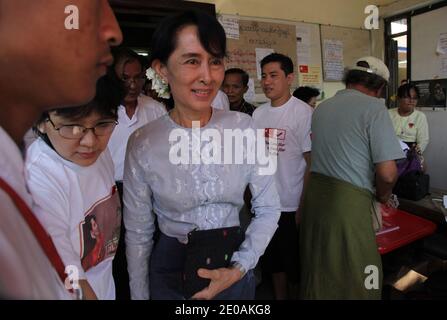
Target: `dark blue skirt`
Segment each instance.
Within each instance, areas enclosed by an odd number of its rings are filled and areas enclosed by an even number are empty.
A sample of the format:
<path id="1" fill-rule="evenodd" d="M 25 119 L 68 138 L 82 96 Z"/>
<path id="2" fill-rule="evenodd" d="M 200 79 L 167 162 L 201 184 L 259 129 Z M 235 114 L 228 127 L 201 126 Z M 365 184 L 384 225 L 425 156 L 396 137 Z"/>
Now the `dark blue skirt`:
<path id="1" fill-rule="evenodd" d="M 186 245 L 181 243 L 175 238 L 161 234 L 151 254 L 150 269 L 150 289 L 151 299 L 156 300 L 183 300 L 185 299 L 182 293 L 183 284 L 182 281 L 183 269 L 186 252 Z M 214 299 L 219 300 L 253 300 L 255 296 L 255 280 L 253 270 L 249 270 L 243 278 L 217 295 Z"/>

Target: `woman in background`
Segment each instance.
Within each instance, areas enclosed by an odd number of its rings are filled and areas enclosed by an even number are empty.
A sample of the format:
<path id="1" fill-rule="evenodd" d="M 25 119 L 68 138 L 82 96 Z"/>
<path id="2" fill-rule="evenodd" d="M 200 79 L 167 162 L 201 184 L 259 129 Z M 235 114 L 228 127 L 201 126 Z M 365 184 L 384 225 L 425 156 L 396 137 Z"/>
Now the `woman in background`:
<path id="1" fill-rule="evenodd" d="M 407 144 L 410 148 L 414 148 L 421 154 L 424 152 L 429 142 L 429 132 L 427 120 L 425 114 L 415 109 L 419 96 L 418 88 L 412 84 L 404 84 L 398 88 L 397 98 L 398 96 L 398 108 L 390 109 L 389 112 L 394 128 L 396 134 L 398 138 Z"/>
<path id="2" fill-rule="evenodd" d="M 317 98 L 318 97 L 320 93 L 318 89 L 306 86 L 301 86 L 294 90 L 293 95 L 295 97 L 306 103 L 313 108 L 317 107 L 316 106 Z"/>

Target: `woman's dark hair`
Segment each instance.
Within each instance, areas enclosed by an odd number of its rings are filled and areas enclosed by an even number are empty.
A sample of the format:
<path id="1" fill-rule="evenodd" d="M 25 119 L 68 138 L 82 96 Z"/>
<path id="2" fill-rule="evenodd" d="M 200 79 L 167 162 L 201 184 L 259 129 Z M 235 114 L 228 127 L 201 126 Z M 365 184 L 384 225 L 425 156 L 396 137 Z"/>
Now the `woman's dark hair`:
<path id="1" fill-rule="evenodd" d="M 92 113 L 95 112 L 102 116 L 117 119 L 118 117 L 117 110 L 124 96 L 124 89 L 122 85 L 116 77 L 111 76 L 114 71 L 109 68 L 108 70 L 108 74 L 102 77 L 97 81 L 96 88 L 96 94 L 92 101 L 84 105 L 72 107 L 51 109 L 43 113 L 35 124 L 33 128 L 34 133 L 45 141 L 48 145 L 52 146 L 52 145 L 46 134 L 39 131 L 38 127 L 49 119 L 49 112 L 55 112 L 57 116 L 75 121 L 88 116 Z"/>
<path id="2" fill-rule="evenodd" d="M 91 229 L 91 221 L 94 220 L 95 220 L 96 223 L 96 216 L 94 215 L 88 215 L 85 219 L 85 224 L 89 226 L 89 229 Z"/>
<path id="3" fill-rule="evenodd" d="M 83 226 L 83 235 L 86 240 L 84 243 L 85 247 L 84 252 L 88 253 L 92 251 L 95 245 L 96 240 L 92 238 L 91 233 L 92 229 L 91 220 L 95 220 L 96 223 L 96 216 L 94 215 L 88 215 L 85 219 Z M 87 239 L 91 239 L 90 241 Z"/>
<path id="4" fill-rule="evenodd" d="M 306 86 L 301 86 L 294 90 L 293 95 L 295 97 L 307 103 L 309 102 L 312 97 L 317 97 L 320 93 L 318 89 Z"/>
<path id="5" fill-rule="evenodd" d="M 372 91 L 376 91 L 383 87 L 387 85 L 387 80 L 375 74 L 364 71 L 352 69 L 353 70 L 348 70 L 345 74 L 343 78 L 343 82 L 346 86 L 355 84 L 359 84 L 363 86 Z M 357 66 L 365 67 L 366 68 L 370 68 L 369 64 L 365 61 L 358 61 Z"/>
<path id="6" fill-rule="evenodd" d="M 177 46 L 177 36 L 183 27 L 192 25 L 197 27 L 199 40 L 204 49 L 210 54 L 215 57 L 222 58 L 226 56 L 226 36 L 223 28 L 216 18 L 200 11 L 189 11 L 166 18 L 160 23 L 153 34 L 151 48 L 152 48 L 151 57 L 151 62 L 156 59 L 160 60 L 162 63 L 166 64 L 170 56 Z"/>
<path id="7" fill-rule="evenodd" d="M 410 97 L 410 92 L 413 88 L 414 92 L 415 90 L 416 96 L 419 100 L 420 94 L 419 96 L 419 91 L 418 87 L 413 84 L 410 83 L 408 84 L 409 83 L 402 85 L 398 88 L 397 95 L 397 97 L 400 98 Z"/>
<path id="8" fill-rule="evenodd" d="M 286 76 L 294 72 L 294 66 L 292 61 L 290 57 L 287 56 L 280 53 L 271 53 L 262 59 L 260 64 L 262 69 L 266 64 L 273 62 L 278 62 L 280 65 L 280 67 L 284 72 Z"/>

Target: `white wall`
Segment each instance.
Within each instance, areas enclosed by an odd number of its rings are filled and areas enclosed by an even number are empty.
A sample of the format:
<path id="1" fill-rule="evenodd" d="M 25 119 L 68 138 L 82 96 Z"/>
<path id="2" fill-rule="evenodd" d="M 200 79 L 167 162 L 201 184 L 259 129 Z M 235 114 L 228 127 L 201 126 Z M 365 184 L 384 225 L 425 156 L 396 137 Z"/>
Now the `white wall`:
<path id="1" fill-rule="evenodd" d="M 419 7 L 440 0 L 298 0 L 191 0 L 193 1 L 211 3 L 216 4 L 216 12 L 220 14 L 235 15 L 257 18 L 266 18 L 289 21 L 298 21 L 313 23 L 356 28 L 364 28 L 364 22 L 366 15 L 364 11 L 366 6 L 373 4 L 379 6 L 379 13 L 381 17 L 387 16 Z M 383 20 L 381 20 L 380 29 L 372 32 L 371 43 L 371 54 L 379 58 L 384 58 L 384 42 L 383 37 L 384 33 Z M 341 82 L 323 82 L 323 89 L 325 92 L 325 98 L 331 97 L 344 86 Z"/>
<path id="2" fill-rule="evenodd" d="M 447 6 L 442 8 L 412 17 L 412 59 L 411 63 L 412 67 L 412 80 L 421 80 L 434 79 L 440 77 L 440 60 L 436 53 L 437 41 L 440 33 L 447 32 Z M 425 156 L 431 180 L 431 187 L 447 190 L 447 112 L 443 109 L 439 109 L 435 111 L 424 108 L 423 111 L 427 117 L 429 127 L 430 139 L 430 143 L 425 152 Z"/>
<path id="3" fill-rule="evenodd" d="M 202 2 L 211 3 L 216 5 L 216 12 L 222 14 L 237 14 L 243 16 L 278 19 L 315 23 L 357 28 L 364 27 L 364 20 L 366 16 L 364 12 L 366 6 L 373 4 L 378 4 L 378 5 L 396 2 L 396 0 L 193 0 L 197 2 Z"/>
<path id="4" fill-rule="evenodd" d="M 203 2 L 212 3 L 216 5 L 216 12 L 220 14 L 241 16 L 265 19 L 283 20 L 287 23 L 294 22 L 305 22 L 355 28 L 364 28 L 364 20 L 366 16 L 364 12 L 366 6 L 376 3 L 380 5 L 393 2 L 396 0 L 299 0 L 301 1 L 293 0 L 193 0 Z M 323 82 L 324 99 L 332 97 L 339 90 L 345 88 L 342 82 Z"/>
<path id="5" fill-rule="evenodd" d="M 447 112 L 443 110 L 441 111 L 424 111 L 428 121 L 430 136 L 430 142 L 424 154 L 425 159 L 428 167 L 427 172 L 430 176 L 430 186 L 433 188 L 447 190 Z"/>

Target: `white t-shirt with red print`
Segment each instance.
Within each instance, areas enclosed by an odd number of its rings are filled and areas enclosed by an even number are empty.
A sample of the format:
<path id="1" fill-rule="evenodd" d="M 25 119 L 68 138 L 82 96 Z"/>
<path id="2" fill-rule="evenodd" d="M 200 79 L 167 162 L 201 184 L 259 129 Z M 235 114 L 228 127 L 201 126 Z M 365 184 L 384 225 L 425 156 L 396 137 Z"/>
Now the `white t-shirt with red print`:
<path id="1" fill-rule="evenodd" d="M 73 267 L 79 275 L 79 279 L 87 279 L 99 299 L 115 299 L 115 287 L 112 272 L 112 263 L 118 244 L 121 219 L 121 213 L 119 199 L 114 180 L 114 168 L 112 159 L 108 150 L 104 151 L 95 163 L 87 167 L 83 167 L 62 158 L 41 139 L 37 139 L 28 149 L 26 162 L 25 173 L 27 184 L 34 201 L 34 211 L 37 217 L 50 235 L 65 265 Z"/>
<path id="2" fill-rule="evenodd" d="M 311 151 L 311 130 L 312 108 L 298 99 L 292 96 L 283 106 L 272 107 L 270 103 L 266 103 L 257 108 L 253 114 L 254 123 L 257 128 L 265 130 L 266 143 L 268 144 L 270 135 L 276 134 L 277 140 L 276 145 L 269 145 L 269 152 L 273 152 L 277 154 L 278 163 L 277 170 L 275 174 L 275 182 L 279 194 L 281 205 L 281 212 L 287 212 L 296 211 L 298 208 L 303 186 L 303 180 L 306 167 L 306 163 L 302 153 Z"/>

